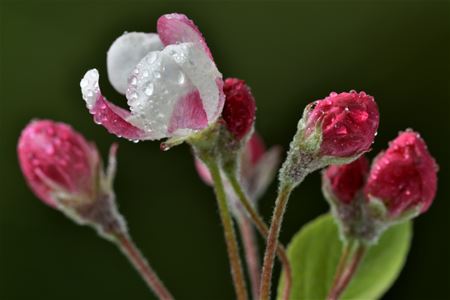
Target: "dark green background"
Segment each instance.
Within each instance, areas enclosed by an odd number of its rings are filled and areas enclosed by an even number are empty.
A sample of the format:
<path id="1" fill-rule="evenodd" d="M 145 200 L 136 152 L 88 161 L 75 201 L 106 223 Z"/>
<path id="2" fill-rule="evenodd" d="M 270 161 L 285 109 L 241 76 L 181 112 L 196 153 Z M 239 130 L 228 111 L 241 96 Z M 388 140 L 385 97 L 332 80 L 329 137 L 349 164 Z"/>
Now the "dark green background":
<path id="1" fill-rule="evenodd" d="M 100 69 L 104 94 L 117 103 L 125 104 L 125 100 L 111 88 L 106 78 L 106 52 L 112 41 L 124 31 L 154 31 L 157 16 L 170 12 L 182 12 L 194 19 L 206 38 L 223 76 L 235 76 L 247 80 L 257 100 L 257 127 L 269 145 L 280 144 L 286 148 L 295 131 L 296 124 L 306 103 L 324 97 L 331 91 L 363 90 L 375 96 L 381 112 L 381 124 L 371 157 L 401 130 L 410 127 L 421 132 L 440 165 L 438 194 L 429 212 L 415 220 L 415 235 L 408 262 L 399 279 L 386 295 L 385 299 L 447 299 L 449 295 L 449 196 L 450 7 L 449 2 L 423 1 L 297 2 L 175 2 L 125 1 L 45 2 L 1 1 L 0 170 L 0 299 L 149 299 L 147 288 L 119 252 L 110 244 L 98 238 L 91 229 L 78 227 L 58 212 L 47 207 L 35 198 L 26 186 L 18 167 L 15 149 L 20 130 L 33 118 L 49 118 L 69 123 L 98 145 L 104 157 L 109 145 L 118 139 L 93 123 L 81 99 L 79 82 L 85 71 L 93 67 Z M 120 207 L 138 244 L 178 299 L 230 299 L 234 297 L 228 267 L 222 231 L 212 191 L 197 178 L 188 146 L 180 146 L 166 153 L 160 152 L 158 142 L 132 143 L 120 139 L 119 162 L 116 190 Z M 286 243 L 301 225 L 328 210 L 320 191 L 320 176 L 316 172 L 292 195 L 280 240 Z M 270 216 L 276 189 L 275 183 L 260 204 L 266 220 Z"/>

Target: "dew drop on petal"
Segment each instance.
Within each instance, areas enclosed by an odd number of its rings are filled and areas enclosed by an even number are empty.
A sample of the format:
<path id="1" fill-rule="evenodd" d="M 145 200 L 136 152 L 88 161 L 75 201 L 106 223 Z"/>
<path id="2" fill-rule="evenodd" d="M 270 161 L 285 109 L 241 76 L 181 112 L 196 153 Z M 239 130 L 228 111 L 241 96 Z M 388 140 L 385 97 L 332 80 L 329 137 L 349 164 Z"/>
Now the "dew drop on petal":
<path id="1" fill-rule="evenodd" d="M 181 72 L 180 71 L 178 78 L 178 80 L 177 80 L 180 85 L 184 84 L 185 80 L 185 77 L 183 73 Z"/>
<path id="2" fill-rule="evenodd" d="M 80 87 L 83 88 L 87 87 L 88 86 L 88 82 L 86 78 L 83 78 L 80 83 Z"/>
<path id="3" fill-rule="evenodd" d="M 154 87 L 152 83 L 151 83 L 145 88 L 144 92 L 147 96 L 151 96 L 153 94 L 154 88 Z"/>

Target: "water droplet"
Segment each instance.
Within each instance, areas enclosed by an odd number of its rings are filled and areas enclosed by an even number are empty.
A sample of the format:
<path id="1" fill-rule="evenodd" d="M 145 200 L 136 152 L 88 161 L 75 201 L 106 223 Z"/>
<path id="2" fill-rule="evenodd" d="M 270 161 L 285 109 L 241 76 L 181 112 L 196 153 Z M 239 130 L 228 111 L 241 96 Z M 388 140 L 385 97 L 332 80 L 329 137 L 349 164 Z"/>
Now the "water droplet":
<path id="1" fill-rule="evenodd" d="M 138 98 L 138 94 L 135 92 L 133 92 L 130 96 L 130 100 L 136 100 Z"/>
<path id="2" fill-rule="evenodd" d="M 331 97 L 333 97 L 337 95 L 337 93 L 336 92 L 332 92 L 328 95 Z"/>
<path id="3" fill-rule="evenodd" d="M 94 115 L 94 121 L 97 125 L 101 125 L 102 123 L 101 118 L 100 117 L 96 115 L 95 117 Z"/>
<path id="4" fill-rule="evenodd" d="M 142 77 L 148 77 L 149 76 L 149 72 L 146 70 L 145 70 L 142 75 L 144 76 Z"/>
<path id="5" fill-rule="evenodd" d="M 52 145 L 48 145 L 46 148 L 46 150 L 45 150 L 48 155 L 53 155 L 55 153 L 55 149 Z"/>
<path id="6" fill-rule="evenodd" d="M 156 71 L 154 75 L 155 77 L 156 78 L 161 78 L 161 73 L 157 72 Z"/>
<path id="7" fill-rule="evenodd" d="M 157 58 L 157 53 L 155 52 L 150 52 L 152 53 L 148 54 L 147 59 L 147 63 L 151 64 L 155 62 Z"/>
<path id="8" fill-rule="evenodd" d="M 344 135 L 348 133 L 348 131 L 346 127 L 344 126 L 342 126 L 336 130 L 336 133 L 339 135 Z"/>
<path id="9" fill-rule="evenodd" d="M 166 144 L 168 143 L 162 142 L 160 145 L 160 150 L 164 151 L 168 151 L 170 149 L 170 145 Z"/>
<path id="10" fill-rule="evenodd" d="M 80 87 L 83 88 L 87 87 L 88 86 L 88 82 L 87 79 L 83 78 L 80 83 Z"/>
<path id="11" fill-rule="evenodd" d="M 369 116 L 368 112 L 364 111 L 354 111 L 354 112 L 353 116 L 355 120 L 359 122 L 363 122 L 367 120 Z"/>
<path id="12" fill-rule="evenodd" d="M 135 86 L 136 84 L 137 86 L 137 79 L 134 75 L 132 78 L 131 76 L 130 83 L 130 84 Z"/>
<path id="13" fill-rule="evenodd" d="M 135 68 L 133 72 L 136 76 L 137 75 L 139 74 L 139 69 L 137 68 Z"/>
<path id="14" fill-rule="evenodd" d="M 152 83 L 151 83 L 145 88 L 144 92 L 147 96 L 151 96 L 153 94 L 154 88 L 154 87 Z"/>
<path id="15" fill-rule="evenodd" d="M 185 77 L 183 73 L 181 72 L 180 71 L 177 82 L 181 85 L 184 84 L 185 80 Z"/>

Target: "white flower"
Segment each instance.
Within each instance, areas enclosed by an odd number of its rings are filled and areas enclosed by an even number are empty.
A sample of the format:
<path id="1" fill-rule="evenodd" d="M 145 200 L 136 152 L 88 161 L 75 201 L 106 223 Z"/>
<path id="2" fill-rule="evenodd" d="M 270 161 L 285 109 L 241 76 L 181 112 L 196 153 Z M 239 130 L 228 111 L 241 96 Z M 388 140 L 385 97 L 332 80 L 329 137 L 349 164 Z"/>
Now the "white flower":
<path id="1" fill-rule="evenodd" d="M 207 127 L 216 121 L 222 111 L 224 100 L 222 75 L 217 69 L 206 43 L 194 23 L 182 14 L 168 14 L 159 18 L 157 25 L 158 34 L 132 32 L 124 34 L 114 42 L 108 52 L 107 58 L 108 76 L 116 90 L 126 95 L 129 111 L 110 103 L 101 93 L 99 86 L 99 75 L 96 69 L 88 71 L 80 83 L 82 94 L 89 110 L 94 116 L 96 123 L 101 124 L 113 134 L 133 140 L 154 140 L 173 137 L 185 137 Z"/>

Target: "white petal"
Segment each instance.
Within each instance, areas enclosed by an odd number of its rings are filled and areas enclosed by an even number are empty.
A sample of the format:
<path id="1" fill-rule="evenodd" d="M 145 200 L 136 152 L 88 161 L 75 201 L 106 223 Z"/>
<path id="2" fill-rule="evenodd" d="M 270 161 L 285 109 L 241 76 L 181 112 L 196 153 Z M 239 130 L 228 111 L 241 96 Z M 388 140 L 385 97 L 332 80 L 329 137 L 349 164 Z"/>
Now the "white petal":
<path id="1" fill-rule="evenodd" d="M 177 45 L 169 45 L 163 50 L 166 52 L 175 60 L 192 83 L 198 90 L 203 103 L 203 107 L 207 115 L 210 124 L 216 121 L 222 109 L 221 101 L 223 103 L 221 87 L 218 86 L 218 81 L 222 81 L 222 75 L 218 70 L 215 64 L 203 49 L 199 45 L 191 43 L 182 43 Z"/>
<path id="2" fill-rule="evenodd" d="M 155 139 L 173 136 L 186 135 L 192 133 L 192 129 L 181 129 L 172 133 L 168 131 L 171 118 L 177 103 L 191 93 L 197 91 L 199 92 L 203 106 L 209 121 L 216 112 L 220 98 L 220 93 L 216 81 L 221 75 L 217 70 L 214 64 L 203 50 L 193 43 L 184 43 L 176 45 L 171 45 L 160 51 L 151 52 L 143 58 L 132 72 L 128 80 L 129 84 L 126 94 L 132 115 L 128 120 L 136 126 L 143 129 Z"/>
<path id="3" fill-rule="evenodd" d="M 133 69 L 145 55 L 152 51 L 158 51 L 163 49 L 163 46 L 157 34 L 153 33 L 130 32 L 124 34 L 115 40 L 109 49 L 107 55 L 107 68 L 109 80 L 115 89 L 120 93 L 125 94 L 128 85 L 127 80 L 130 74 Z"/>
<path id="4" fill-rule="evenodd" d="M 98 81 L 99 81 L 99 74 L 97 70 L 98 69 L 92 69 L 87 72 L 86 73 L 80 82 L 81 92 L 82 90 L 82 96 L 86 103 L 86 105 L 88 109 L 92 109 L 100 93 Z"/>

